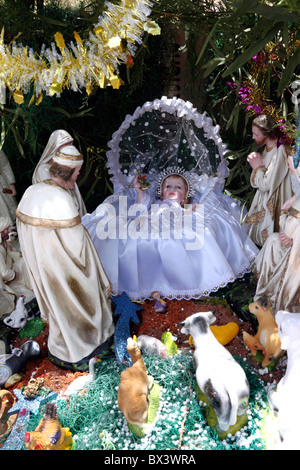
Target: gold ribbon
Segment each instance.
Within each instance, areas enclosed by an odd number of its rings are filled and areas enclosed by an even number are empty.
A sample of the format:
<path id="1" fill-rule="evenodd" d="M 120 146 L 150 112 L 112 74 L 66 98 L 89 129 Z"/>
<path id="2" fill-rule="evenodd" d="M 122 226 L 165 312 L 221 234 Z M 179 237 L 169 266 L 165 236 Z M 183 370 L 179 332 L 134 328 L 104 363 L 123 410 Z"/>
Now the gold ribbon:
<path id="1" fill-rule="evenodd" d="M 70 228 L 80 224 L 81 222 L 81 218 L 79 215 L 71 219 L 60 220 L 56 220 L 40 218 L 33 217 L 22 213 L 18 208 L 16 211 L 16 216 L 20 222 L 32 226 L 53 229 Z"/>

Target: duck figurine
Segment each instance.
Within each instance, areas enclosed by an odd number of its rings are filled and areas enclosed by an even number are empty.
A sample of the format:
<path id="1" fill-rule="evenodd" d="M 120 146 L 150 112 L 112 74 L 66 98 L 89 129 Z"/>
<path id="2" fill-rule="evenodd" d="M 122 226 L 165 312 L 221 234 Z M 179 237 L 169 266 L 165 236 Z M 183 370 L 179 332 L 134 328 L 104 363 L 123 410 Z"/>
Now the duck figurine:
<path id="1" fill-rule="evenodd" d="M 94 357 L 89 360 L 89 373 L 81 376 L 77 378 L 69 385 L 67 389 L 64 393 L 64 395 L 68 396 L 79 393 L 81 391 L 91 384 L 96 378 L 96 372 L 95 368 L 96 364 L 100 362 L 101 361 L 98 357 Z"/>

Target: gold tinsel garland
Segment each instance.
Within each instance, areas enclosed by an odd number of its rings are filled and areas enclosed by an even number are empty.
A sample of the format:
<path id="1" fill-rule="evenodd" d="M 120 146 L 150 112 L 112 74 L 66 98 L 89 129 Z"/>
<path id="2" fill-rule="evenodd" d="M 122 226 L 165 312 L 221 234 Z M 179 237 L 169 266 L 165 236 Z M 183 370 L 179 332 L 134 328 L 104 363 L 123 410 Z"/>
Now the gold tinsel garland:
<path id="1" fill-rule="evenodd" d="M 48 96 L 58 95 L 66 88 L 75 91 L 85 89 L 88 95 L 95 86 L 103 88 L 109 86 L 118 89 L 122 83 L 118 74 L 118 66 L 123 63 L 130 67 L 137 48 L 137 44 L 141 44 L 143 35 L 146 30 L 151 34 L 160 34 L 160 27 L 147 19 L 151 12 L 152 3 L 148 0 L 121 0 L 118 5 L 106 2 L 104 11 L 91 31 L 87 40 L 83 42 L 78 33 L 74 33 L 75 42 L 70 41 L 70 47 L 66 46 L 62 33 L 56 32 L 55 41 L 49 49 L 43 45 L 39 54 L 27 46 L 14 43 L 10 45 L 4 45 L 4 30 L 2 30 L 0 41 L 0 85 L 2 89 L 2 103 L 6 87 L 10 90 L 16 103 L 22 104 L 24 100 L 24 95 L 30 91 L 31 84 L 34 83 L 34 91 L 29 104 L 39 104 L 43 98 L 44 91 Z"/>

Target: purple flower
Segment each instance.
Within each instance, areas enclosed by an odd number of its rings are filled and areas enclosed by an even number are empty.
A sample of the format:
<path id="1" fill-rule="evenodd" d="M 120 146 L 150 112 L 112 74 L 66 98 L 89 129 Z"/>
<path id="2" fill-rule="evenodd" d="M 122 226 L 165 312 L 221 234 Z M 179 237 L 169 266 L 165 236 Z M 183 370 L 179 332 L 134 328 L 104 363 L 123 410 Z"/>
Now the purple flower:
<path id="1" fill-rule="evenodd" d="M 236 89 L 237 85 L 235 82 L 226 82 L 227 85 L 234 90 Z"/>

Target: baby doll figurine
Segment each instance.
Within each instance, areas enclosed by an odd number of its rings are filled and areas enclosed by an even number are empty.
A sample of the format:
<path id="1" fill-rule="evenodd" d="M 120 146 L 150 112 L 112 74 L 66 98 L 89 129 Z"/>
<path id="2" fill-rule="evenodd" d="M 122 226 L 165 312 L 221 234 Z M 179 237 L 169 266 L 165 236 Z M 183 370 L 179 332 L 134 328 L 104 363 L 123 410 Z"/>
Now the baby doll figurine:
<path id="1" fill-rule="evenodd" d="M 250 270 L 250 266 L 259 251 L 240 224 L 240 219 L 233 208 L 234 203 L 224 195 L 214 190 L 204 175 L 203 179 L 193 170 L 170 166 L 157 173 L 149 171 L 149 181 L 151 188 L 144 188 L 145 176 L 138 174 L 130 183 L 135 189 L 126 192 L 130 209 L 124 218 L 120 210 L 120 198 L 114 192 L 112 219 L 108 220 L 105 214 L 111 207 L 111 201 L 93 212 L 88 217 L 84 216 L 83 224 L 92 235 L 92 239 L 115 292 L 120 295 L 124 292 L 131 298 L 137 300 L 154 299 L 159 302 L 152 294 L 158 289 L 161 297 L 165 299 L 184 299 L 199 298 L 226 285 Z M 111 221 L 116 230 L 116 236 L 108 236 L 107 225 Z"/>
<path id="2" fill-rule="evenodd" d="M 151 297 L 155 300 L 156 300 L 154 308 L 156 313 L 167 313 L 166 310 L 166 302 L 162 299 L 161 298 L 160 293 L 157 291 L 153 291 L 151 295 Z"/>
<path id="3" fill-rule="evenodd" d="M 163 200 L 167 199 L 173 202 L 177 202 L 182 206 L 187 203 L 187 186 L 185 180 L 181 176 L 177 175 L 171 175 L 166 178 L 163 182 L 161 192 L 161 199 Z M 134 187 L 137 193 L 137 202 L 140 204 L 145 196 L 145 191 L 142 187 L 139 181 L 138 176 L 134 181 Z"/>
<path id="4" fill-rule="evenodd" d="M 185 204 L 189 204 L 189 199 L 188 195 L 189 189 L 186 180 L 180 175 L 175 174 L 166 177 L 163 181 L 161 186 L 160 193 L 160 198 L 162 202 L 167 200 L 173 203 L 177 203 L 183 208 Z M 137 193 L 137 202 L 140 203 L 144 200 L 145 196 L 145 191 L 140 183 L 140 178 L 136 177 L 133 183 L 135 189 Z M 192 210 L 196 209 L 196 204 L 192 204 Z"/>

